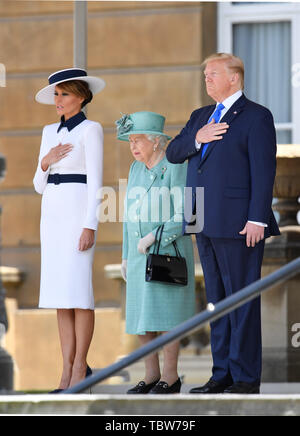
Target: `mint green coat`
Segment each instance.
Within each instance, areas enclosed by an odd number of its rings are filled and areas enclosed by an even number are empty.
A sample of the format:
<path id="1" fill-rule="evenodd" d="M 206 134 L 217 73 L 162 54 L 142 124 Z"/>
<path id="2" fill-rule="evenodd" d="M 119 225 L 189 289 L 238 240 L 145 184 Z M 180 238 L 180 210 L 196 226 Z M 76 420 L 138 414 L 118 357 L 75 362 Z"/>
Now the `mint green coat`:
<path id="1" fill-rule="evenodd" d="M 125 204 L 125 209 L 123 229 L 123 251 L 122 258 L 127 260 L 126 305 L 126 333 L 142 335 L 146 332 L 167 331 L 191 317 L 195 314 L 195 294 L 194 261 L 192 241 L 190 236 L 182 236 L 183 202 L 183 191 L 185 186 L 187 167 L 186 163 L 180 164 L 170 164 L 165 157 L 154 167 L 149 170 L 142 162 L 134 161 L 130 169 Z M 157 228 L 164 223 L 160 253 L 168 253 L 175 256 L 175 251 L 171 241 L 176 241 L 181 256 L 186 258 L 188 273 L 188 286 L 181 286 L 145 281 L 146 255 L 138 252 L 137 247 L 139 240 L 151 232 L 155 235 Z M 152 253 L 154 247 L 149 248 Z"/>

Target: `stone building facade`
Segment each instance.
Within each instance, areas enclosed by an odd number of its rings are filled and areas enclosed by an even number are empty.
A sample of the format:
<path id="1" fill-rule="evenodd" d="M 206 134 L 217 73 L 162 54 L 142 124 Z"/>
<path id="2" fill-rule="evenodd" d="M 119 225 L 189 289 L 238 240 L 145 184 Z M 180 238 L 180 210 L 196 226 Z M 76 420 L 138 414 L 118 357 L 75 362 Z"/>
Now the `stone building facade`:
<path id="1" fill-rule="evenodd" d="M 122 114 L 143 110 L 155 111 L 166 116 L 166 130 L 171 136 L 177 134 L 193 110 L 207 102 L 203 89 L 203 81 L 200 65 L 205 56 L 216 50 L 216 2 L 132 2 L 89 1 L 88 6 L 88 31 L 87 68 L 90 75 L 99 75 L 107 82 L 103 92 L 96 96 L 86 112 L 91 120 L 99 121 L 104 126 L 104 186 L 110 186 L 118 190 L 120 179 L 126 179 L 132 158 L 127 143 L 116 141 L 114 121 Z M 1 222 L 2 244 L 2 265 L 19 268 L 25 275 L 18 287 L 8 288 L 7 296 L 16 300 L 18 309 L 33 309 L 37 307 L 39 290 L 40 258 L 39 226 L 41 197 L 33 191 L 32 180 L 36 167 L 43 125 L 58 121 L 54 107 L 35 103 L 35 92 L 47 84 L 47 76 L 54 71 L 73 66 L 73 1 L 28 1 L 0 0 L 0 61 L 6 68 L 6 87 L 0 87 L 0 152 L 5 155 L 7 163 L 7 176 L 0 186 L 0 202 L 3 211 Z M 94 265 L 94 280 L 95 300 L 98 308 L 119 307 L 119 285 L 105 276 L 103 266 L 121 262 L 122 222 L 106 222 L 99 225 Z M 100 366 L 114 360 L 114 355 L 99 363 L 95 352 L 95 364 Z M 34 324 L 29 330 L 34 331 Z"/>
<path id="2" fill-rule="evenodd" d="M 132 158 L 127 144 L 116 141 L 114 121 L 123 113 L 145 110 L 155 111 L 165 115 L 167 131 L 171 135 L 175 135 L 188 118 L 192 110 L 203 103 L 202 98 L 200 64 L 204 56 L 215 49 L 215 5 L 210 3 L 144 2 L 100 2 L 88 2 L 88 70 L 90 74 L 101 76 L 107 82 L 104 91 L 95 97 L 88 109 L 88 117 L 101 123 L 104 128 L 104 185 L 118 189 L 120 179 L 126 179 Z M 15 296 L 20 307 L 36 307 L 38 298 L 40 249 L 39 242 L 40 196 L 33 191 L 32 180 L 35 171 L 43 125 L 58 121 L 54 107 L 36 103 L 34 97 L 37 90 L 46 85 L 49 73 L 73 66 L 73 2 L 53 1 L 5 1 L 0 1 L 0 60 L 6 67 L 6 88 L 1 88 L 0 123 L 0 149 L 7 159 L 7 175 L 0 187 L 1 204 L 3 208 L 2 225 L 2 261 L 5 265 L 16 266 L 25 272 L 26 278 Z M 118 263 L 120 259 L 122 222 L 100 224 L 95 257 L 95 299 L 98 304 L 114 301 L 117 294 L 111 282 L 106 280 L 103 274 L 103 266 L 108 263 Z M 209 44 L 203 31 L 204 27 L 210 33 Z"/>

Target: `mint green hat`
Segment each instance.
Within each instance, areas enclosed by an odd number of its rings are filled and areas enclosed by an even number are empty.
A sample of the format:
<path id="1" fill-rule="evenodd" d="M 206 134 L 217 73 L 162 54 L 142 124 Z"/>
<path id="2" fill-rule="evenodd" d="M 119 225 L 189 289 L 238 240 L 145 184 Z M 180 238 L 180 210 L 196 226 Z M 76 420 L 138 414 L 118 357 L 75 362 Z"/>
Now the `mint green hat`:
<path id="1" fill-rule="evenodd" d="M 132 134 L 147 134 L 162 135 L 170 139 L 172 138 L 164 133 L 163 132 L 165 120 L 165 117 L 159 114 L 152 112 L 146 111 L 142 111 L 129 114 L 125 114 L 118 120 L 114 123 L 117 125 L 117 139 L 125 141 L 129 141 L 129 136 Z"/>

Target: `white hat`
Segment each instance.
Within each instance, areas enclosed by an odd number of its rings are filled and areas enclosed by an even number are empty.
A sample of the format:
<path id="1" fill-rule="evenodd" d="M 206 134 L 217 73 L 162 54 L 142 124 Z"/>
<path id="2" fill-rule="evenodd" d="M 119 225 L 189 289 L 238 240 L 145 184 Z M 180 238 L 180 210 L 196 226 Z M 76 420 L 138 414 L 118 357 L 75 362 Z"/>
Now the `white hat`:
<path id="1" fill-rule="evenodd" d="M 86 71 L 84 69 L 74 68 L 70 68 L 55 72 L 48 77 L 49 85 L 40 90 L 36 95 L 35 98 L 37 102 L 45 104 L 55 104 L 54 98 L 54 94 L 55 86 L 61 83 L 68 81 L 75 80 L 79 80 L 87 82 L 89 86 L 89 88 L 93 95 L 99 92 L 105 87 L 105 83 L 103 79 L 96 77 L 92 76 L 88 76 Z"/>

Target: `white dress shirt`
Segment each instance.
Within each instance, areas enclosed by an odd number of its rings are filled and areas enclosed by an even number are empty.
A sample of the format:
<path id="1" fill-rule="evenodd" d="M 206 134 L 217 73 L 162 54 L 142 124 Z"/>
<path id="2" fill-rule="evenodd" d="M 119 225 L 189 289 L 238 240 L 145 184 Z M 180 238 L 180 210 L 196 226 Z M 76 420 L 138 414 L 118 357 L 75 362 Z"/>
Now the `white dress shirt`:
<path id="1" fill-rule="evenodd" d="M 222 109 L 219 123 L 230 108 L 242 95 L 242 92 L 243 91 L 239 90 L 233 94 L 225 99 L 222 103 L 225 107 Z M 264 227 L 268 227 L 267 224 L 259 222 L 253 221 L 247 221 L 254 224 L 259 225 Z M 201 147 L 201 143 L 198 143 L 195 138 L 195 146 L 198 151 L 199 151 Z M 220 103 L 222 102 L 217 102 L 216 107 Z"/>

